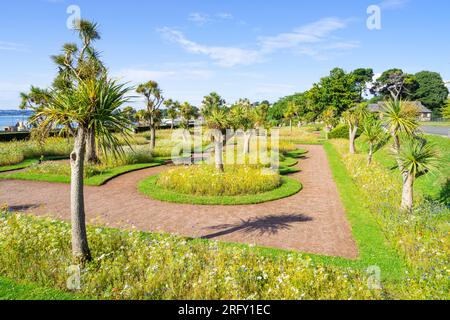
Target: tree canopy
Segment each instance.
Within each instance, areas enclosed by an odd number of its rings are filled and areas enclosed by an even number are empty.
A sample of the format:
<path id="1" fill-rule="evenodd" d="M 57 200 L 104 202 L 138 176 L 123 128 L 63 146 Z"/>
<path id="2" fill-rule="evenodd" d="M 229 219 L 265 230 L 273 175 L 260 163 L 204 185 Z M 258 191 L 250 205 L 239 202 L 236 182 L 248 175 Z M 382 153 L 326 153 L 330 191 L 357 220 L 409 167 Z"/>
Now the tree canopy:
<path id="1" fill-rule="evenodd" d="M 418 84 L 418 88 L 414 94 L 414 99 L 422 102 L 425 106 L 433 111 L 437 111 L 444 105 L 449 94 L 449 91 L 446 86 L 440 74 L 435 72 L 423 71 L 416 74 L 415 77 Z"/>

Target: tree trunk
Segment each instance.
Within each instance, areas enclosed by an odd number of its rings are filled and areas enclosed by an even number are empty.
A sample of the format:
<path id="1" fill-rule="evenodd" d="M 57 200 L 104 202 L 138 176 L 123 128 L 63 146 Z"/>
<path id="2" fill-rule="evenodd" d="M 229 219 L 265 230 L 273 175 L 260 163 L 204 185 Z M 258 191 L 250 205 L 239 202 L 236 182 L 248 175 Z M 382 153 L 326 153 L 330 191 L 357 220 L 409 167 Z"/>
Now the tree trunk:
<path id="1" fill-rule="evenodd" d="M 290 120 L 290 128 L 291 134 L 293 131 L 293 122 L 291 118 Z"/>
<path id="2" fill-rule="evenodd" d="M 250 153 L 250 149 L 251 139 L 253 134 L 252 130 L 250 130 L 244 133 L 244 151 L 243 149 L 244 155 L 249 155 Z"/>
<path id="3" fill-rule="evenodd" d="M 400 153 L 400 139 L 398 135 L 393 135 L 394 143 L 394 150 L 397 155 L 401 154 Z"/>
<path id="4" fill-rule="evenodd" d="M 95 131 L 96 130 L 92 129 L 87 132 L 86 143 L 86 154 L 85 158 L 88 163 L 99 163 L 99 158 L 97 152 L 97 147 L 96 142 Z"/>
<path id="5" fill-rule="evenodd" d="M 73 257 L 77 263 L 83 263 L 90 260 L 91 256 L 88 244 L 85 220 L 84 191 L 84 163 L 86 143 L 86 132 L 84 128 L 79 128 L 75 141 L 74 149 L 70 156 L 71 172 L 71 214 L 72 236 L 72 249 Z"/>
<path id="6" fill-rule="evenodd" d="M 152 126 L 151 129 L 151 148 L 153 151 L 156 147 L 156 130 L 154 126 Z"/>
<path id="7" fill-rule="evenodd" d="M 349 135 L 350 141 L 350 153 L 352 154 L 356 154 L 356 148 L 355 143 L 358 127 L 352 128 L 351 126 L 350 128 L 350 137 Z"/>
<path id="8" fill-rule="evenodd" d="M 414 179 L 413 175 L 409 174 L 407 174 L 405 180 L 404 178 L 402 197 L 402 202 L 401 206 L 402 210 L 409 211 L 407 212 L 412 212 L 413 206 L 413 191 Z"/>
<path id="9" fill-rule="evenodd" d="M 373 143 L 370 143 L 370 147 L 368 159 L 368 164 L 371 165 L 373 160 L 374 148 L 374 147 Z"/>
<path id="10" fill-rule="evenodd" d="M 214 139 L 215 147 L 215 161 L 216 169 L 221 172 L 224 172 L 223 155 L 223 139 L 221 139 L 219 138 L 223 136 L 221 134 L 219 135 L 215 135 Z"/>

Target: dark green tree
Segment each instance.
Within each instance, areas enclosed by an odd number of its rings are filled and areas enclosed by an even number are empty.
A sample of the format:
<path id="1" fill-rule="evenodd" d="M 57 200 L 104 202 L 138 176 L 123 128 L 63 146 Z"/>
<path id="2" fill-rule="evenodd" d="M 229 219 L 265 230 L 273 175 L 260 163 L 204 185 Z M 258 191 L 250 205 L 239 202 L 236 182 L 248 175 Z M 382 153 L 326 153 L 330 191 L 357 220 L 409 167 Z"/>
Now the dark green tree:
<path id="1" fill-rule="evenodd" d="M 329 107 L 333 107 L 339 115 L 353 106 L 360 100 L 360 89 L 357 85 L 354 77 L 351 73 L 347 73 L 343 70 L 339 68 L 336 68 L 331 71 L 329 76 L 322 78 L 319 83 L 315 84 L 311 90 L 307 92 L 307 98 L 309 101 L 309 111 L 314 113 L 318 116 Z"/>
<path id="2" fill-rule="evenodd" d="M 410 100 L 413 98 L 416 91 L 418 87 L 418 84 L 415 76 L 410 74 L 405 73 L 400 69 L 391 69 L 386 71 L 375 81 L 374 85 L 371 89 L 371 93 L 381 96 L 387 100 L 391 99 L 398 100 L 400 99 L 405 100 Z"/>
<path id="3" fill-rule="evenodd" d="M 440 74 L 435 72 L 426 71 L 422 71 L 414 75 L 418 84 L 418 88 L 413 96 L 415 100 L 421 101 L 425 106 L 433 111 L 438 111 L 444 105 L 449 94 L 449 91 L 446 86 Z"/>
<path id="4" fill-rule="evenodd" d="M 353 77 L 360 96 L 360 98 L 358 102 L 362 102 L 364 99 L 364 95 L 367 89 L 368 85 L 369 84 L 373 81 L 374 73 L 373 69 L 369 68 L 361 68 L 354 70 L 351 74 Z"/>

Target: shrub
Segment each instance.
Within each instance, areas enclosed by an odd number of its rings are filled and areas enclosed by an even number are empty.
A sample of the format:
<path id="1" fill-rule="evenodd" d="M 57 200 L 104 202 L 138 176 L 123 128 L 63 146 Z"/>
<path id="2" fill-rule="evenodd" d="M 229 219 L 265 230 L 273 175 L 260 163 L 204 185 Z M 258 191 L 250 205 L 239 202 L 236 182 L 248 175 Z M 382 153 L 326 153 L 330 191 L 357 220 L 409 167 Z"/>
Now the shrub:
<path id="1" fill-rule="evenodd" d="M 182 167 L 177 167 L 161 174 L 158 181 L 158 186 L 173 191 L 183 194 L 202 196 L 231 196 L 255 194 L 261 193 L 273 190 L 279 187 L 282 182 L 281 177 L 277 174 L 270 171 L 250 166 L 237 165 L 235 166 L 226 166 L 224 173 L 217 172 L 214 166 L 206 165 L 198 165 L 200 166 Z"/>
<path id="2" fill-rule="evenodd" d="M 242 247 L 222 246 L 215 242 L 190 241 L 180 237 L 132 232 L 101 228 L 88 227 L 88 236 L 94 260 L 87 264 L 81 274 L 81 294 L 100 299 L 195 300 L 200 299 L 226 300 L 263 299 L 381 299 L 384 292 L 368 288 L 368 276 L 361 272 L 314 264 L 311 260 L 300 255 L 288 255 L 280 257 L 264 256 L 252 248 Z M 70 226 L 64 223 L 11 214 L 0 217 L 0 274 L 9 278 L 67 290 L 68 267 L 72 265 L 70 242 Z"/>
<path id="3" fill-rule="evenodd" d="M 349 126 L 346 124 L 340 124 L 329 133 L 328 136 L 329 139 L 349 139 Z M 359 129 L 357 133 L 357 137 L 360 137 L 362 133 L 361 129 Z"/>

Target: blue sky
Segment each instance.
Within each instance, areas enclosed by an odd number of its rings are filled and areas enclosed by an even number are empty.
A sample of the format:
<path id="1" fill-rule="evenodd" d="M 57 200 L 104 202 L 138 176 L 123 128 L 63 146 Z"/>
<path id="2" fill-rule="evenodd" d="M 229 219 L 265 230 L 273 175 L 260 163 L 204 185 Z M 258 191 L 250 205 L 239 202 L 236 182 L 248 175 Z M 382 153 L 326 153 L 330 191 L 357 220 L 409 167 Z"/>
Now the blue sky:
<path id="1" fill-rule="evenodd" d="M 167 97 L 199 105 L 204 95 L 215 90 L 230 102 L 246 97 L 252 100 L 274 100 L 289 94 L 305 90 L 335 67 L 341 67 L 348 71 L 361 67 L 371 67 L 378 73 L 395 66 L 411 73 L 426 70 L 439 71 L 446 80 L 450 80 L 450 51 L 448 14 L 450 7 L 449 0 L 319 0 L 311 1 L 289 0 L 169 0 L 165 1 L 147 0 L 112 1 L 102 0 L 85 1 L 45 0 L 4 0 L 0 7 L 0 109 L 15 109 L 19 103 L 18 94 L 32 84 L 45 87 L 51 83 L 56 71 L 49 57 L 59 52 L 63 43 L 76 41 L 76 35 L 66 27 L 69 5 L 78 5 L 82 18 L 94 20 L 100 24 L 102 39 L 96 45 L 113 76 L 135 84 L 149 80 L 158 80 Z M 381 10 L 381 30 L 368 30 L 367 25 L 367 7 L 377 4 Z"/>

